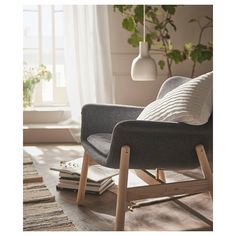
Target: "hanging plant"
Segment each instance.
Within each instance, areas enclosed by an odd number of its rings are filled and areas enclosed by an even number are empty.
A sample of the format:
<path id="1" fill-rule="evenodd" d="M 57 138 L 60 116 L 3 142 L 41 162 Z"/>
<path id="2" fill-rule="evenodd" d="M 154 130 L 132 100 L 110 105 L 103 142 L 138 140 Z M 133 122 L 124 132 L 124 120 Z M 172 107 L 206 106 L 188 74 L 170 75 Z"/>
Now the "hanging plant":
<path id="1" fill-rule="evenodd" d="M 213 27 L 212 23 L 213 23 L 212 19 L 208 16 L 202 17 L 198 19 L 193 19 L 189 20 L 189 23 L 196 23 L 199 27 L 200 30 L 198 40 L 196 44 L 192 42 L 185 42 L 182 48 L 175 48 L 172 41 L 170 32 L 171 28 L 175 33 L 177 30 L 173 17 L 176 13 L 177 5 L 171 5 L 151 6 L 147 5 L 145 9 L 146 17 L 145 21 L 146 23 L 146 38 L 150 51 L 156 51 L 164 57 L 164 59 L 160 59 L 157 63 L 162 71 L 167 67 L 169 77 L 172 76 L 172 63 L 179 64 L 187 60 L 191 60 L 192 64 L 191 77 L 194 77 L 196 65 L 212 59 L 213 55 L 213 45 L 211 41 L 206 44 L 202 44 L 202 36 L 206 29 Z M 122 27 L 126 30 L 130 32 L 130 36 L 128 39 L 129 44 L 134 47 L 138 47 L 139 43 L 142 39 L 143 15 L 143 5 L 114 5 L 113 7 L 114 11 L 117 11 L 123 15 Z"/>

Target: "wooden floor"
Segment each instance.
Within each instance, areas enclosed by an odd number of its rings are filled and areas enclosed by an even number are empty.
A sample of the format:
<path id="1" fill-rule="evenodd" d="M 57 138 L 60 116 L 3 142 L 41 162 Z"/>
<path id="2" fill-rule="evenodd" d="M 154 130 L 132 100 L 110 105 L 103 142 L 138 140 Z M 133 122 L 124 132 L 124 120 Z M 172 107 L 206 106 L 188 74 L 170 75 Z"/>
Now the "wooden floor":
<path id="1" fill-rule="evenodd" d="M 83 156 L 83 148 L 79 145 L 36 145 L 34 146 L 24 146 L 24 155 L 31 155 L 33 159 L 39 174 L 43 176 L 44 182 L 52 193 L 56 196 L 56 200 L 63 209 L 65 213 L 79 229 L 89 231 L 108 231 L 113 230 L 115 217 L 116 195 L 110 191 L 106 191 L 102 196 L 87 194 L 84 207 L 78 207 L 75 202 L 77 193 L 69 191 L 57 191 L 56 186 L 59 177 L 58 172 L 52 171 L 48 168 L 62 161 L 68 161 Z M 203 230 L 207 230 L 211 231 L 213 229 L 212 202 L 207 193 L 204 193 L 175 200 L 163 202 L 157 204 L 136 208 L 132 211 L 126 212 L 126 219 L 125 230 L 142 230 L 155 231 L 186 230 L 190 231 Z M 180 178 L 195 177 L 199 177 L 199 170 L 189 171 L 184 173 L 166 172 L 167 178 L 167 183 Z"/>

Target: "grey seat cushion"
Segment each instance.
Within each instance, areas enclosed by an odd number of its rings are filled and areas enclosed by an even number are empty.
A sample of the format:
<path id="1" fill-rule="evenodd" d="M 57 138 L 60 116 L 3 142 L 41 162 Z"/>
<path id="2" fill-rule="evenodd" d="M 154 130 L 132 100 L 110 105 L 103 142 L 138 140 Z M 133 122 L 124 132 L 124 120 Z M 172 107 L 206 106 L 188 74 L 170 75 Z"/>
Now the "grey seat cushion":
<path id="1" fill-rule="evenodd" d="M 111 136 L 113 136 L 109 133 L 95 133 L 97 134 L 90 135 L 87 139 L 88 142 L 96 149 L 102 154 L 105 156 L 107 156 L 110 150 L 111 140 Z"/>

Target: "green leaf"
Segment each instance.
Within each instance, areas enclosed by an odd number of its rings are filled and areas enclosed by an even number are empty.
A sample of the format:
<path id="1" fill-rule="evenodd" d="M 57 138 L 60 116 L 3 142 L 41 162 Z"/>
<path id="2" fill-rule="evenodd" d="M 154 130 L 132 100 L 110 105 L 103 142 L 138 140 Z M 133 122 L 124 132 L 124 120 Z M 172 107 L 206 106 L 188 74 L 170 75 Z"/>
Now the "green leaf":
<path id="1" fill-rule="evenodd" d="M 126 18 L 125 18 L 122 23 L 123 28 L 131 32 L 134 32 L 136 28 L 136 24 L 133 17 L 131 16 Z"/>
<path id="2" fill-rule="evenodd" d="M 213 55 L 212 49 L 207 47 L 208 46 L 201 44 L 197 44 L 199 45 L 194 46 L 192 51 L 190 55 L 191 59 L 195 62 L 197 62 L 201 64 L 203 62 L 207 60 L 211 60 Z"/>
<path id="3" fill-rule="evenodd" d="M 158 65 L 159 65 L 161 70 L 163 70 L 165 66 L 165 61 L 163 60 L 159 60 Z"/>
<path id="4" fill-rule="evenodd" d="M 176 50 L 173 50 L 166 55 L 171 59 L 177 64 L 178 64 L 178 63 L 183 61 L 183 56 L 180 51 L 181 50 L 174 49 Z"/>
<path id="5" fill-rule="evenodd" d="M 134 10 L 135 15 L 135 19 L 137 23 L 138 21 L 142 23 L 143 23 L 143 5 L 137 5 Z"/>
<path id="6" fill-rule="evenodd" d="M 149 50 L 151 48 L 151 44 L 152 46 L 154 42 L 157 38 L 157 36 L 156 32 L 150 32 L 152 33 L 147 33 L 146 36 L 146 41 L 148 42 Z"/>
<path id="7" fill-rule="evenodd" d="M 162 5 L 162 9 L 166 12 L 167 12 L 172 15 L 174 15 L 176 11 L 176 7 L 178 6 L 174 5 Z"/>
<path id="8" fill-rule="evenodd" d="M 139 43 L 142 39 L 141 35 L 137 32 L 136 32 L 132 34 L 128 40 L 128 43 L 132 45 L 134 47 L 138 47 L 139 45 Z"/>

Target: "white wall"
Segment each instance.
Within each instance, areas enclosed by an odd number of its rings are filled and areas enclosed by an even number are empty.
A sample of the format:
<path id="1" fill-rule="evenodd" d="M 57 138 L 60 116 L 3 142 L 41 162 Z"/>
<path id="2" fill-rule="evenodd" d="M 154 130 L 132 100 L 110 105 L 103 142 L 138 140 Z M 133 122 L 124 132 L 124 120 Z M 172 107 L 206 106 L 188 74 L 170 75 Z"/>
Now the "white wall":
<path id="1" fill-rule="evenodd" d="M 155 99 L 162 83 L 167 77 L 167 72 L 158 70 L 158 80 L 153 82 L 135 82 L 131 80 L 130 71 L 132 60 L 138 55 L 138 48 L 134 48 L 126 42 L 130 34 L 120 26 L 123 18 L 119 12 L 113 12 L 113 6 L 109 6 L 109 16 L 110 20 L 109 24 L 110 28 L 111 48 L 112 56 L 112 67 L 113 75 L 115 78 L 115 93 L 116 103 L 122 104 L 141 105 L 146 105 Z M 184 42 L 190 41 L 196 43 L 199 35 L 199 30 L 196 24 L 188 23 L 189 19 L 207 15 L 208 16 L 212 17 L 213 13 L 213 7 L 208 5 L 187 5 L 185 6 L 179 6 L 174 17 L 177 28 L 177 32 L 172 32 L 172 38 L 175 48 L 182 48 Z M 190 62 L 185 62 L 181 64 L 173 67 L 173 75 L 177 75 L 190 76 L 192 67 Z M 202 63 L 201 65 L 196 67 L 196 76 L 209 71 L 213 69 L 212 61 Z M 203 43 L 212 40 L 213 37 L 212 28 L 205 31 L 203 39 Z M 158 59 L 158 55 L 152 54 L 155 59 Z"/>

